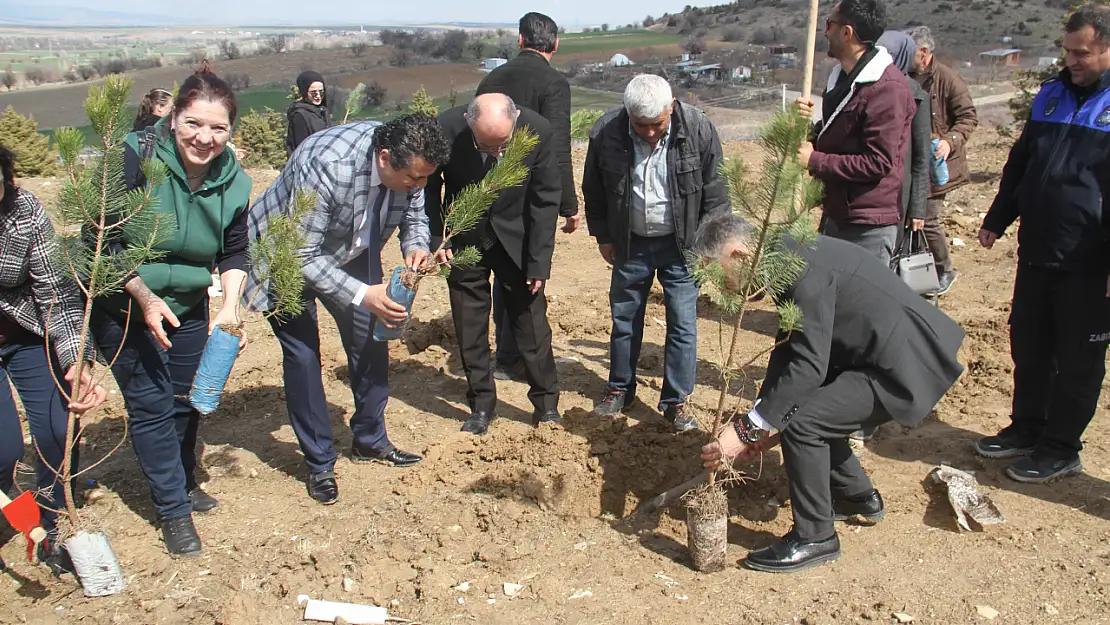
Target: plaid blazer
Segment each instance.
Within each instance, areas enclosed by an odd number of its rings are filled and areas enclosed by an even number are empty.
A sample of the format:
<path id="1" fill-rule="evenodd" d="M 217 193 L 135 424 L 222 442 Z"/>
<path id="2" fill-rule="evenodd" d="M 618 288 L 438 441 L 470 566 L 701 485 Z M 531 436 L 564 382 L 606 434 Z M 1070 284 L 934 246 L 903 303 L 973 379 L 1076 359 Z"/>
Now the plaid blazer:
<path id="1" fill-rule="evenodd" d="M 84 300 L 76 282 L 59 267 L 54 257 L 56 246 L 53 227 L 40 201 L 30 192 L 18 188 L 12 210 L 0 214 L 0 310 L 26 330 L 42 337 L 47 337 L 63 368 L 67 369 L 76 361 L 84 312 Z M 86 361 L 92 361 L 98 354 L 89 334 L 84 353 Z"/>
<path id="2" fill-rule="evenodd" d="M 316 192 L 316 208 L 303 222 L 307 245 L 297 253 L 302 257 L 306 285 L 343 306 L 351 305 L 363 283 L 340 269 L 347 263 L 361 224 L 370 205 L 373 130 L 380 122 L 362 121 L 335 127 L 313 134 L 294 151 L 279 177 L 250 207 L 248 220 L 251 241 L 256 241 L 266 233 L 270 218 L 292 213 L 292 199 L 297 189 Z M 430 234 L 424 203 L 424 191 L 421 187 L 407 194 L 389 193 L 386 212 L 381 222 L 381 240 L 370 244 L 369 253 L 378 253 L 394 231 L 399 228 L 401 249 L 405 255 L 416 249 L 429 250 Z M 262 268 L 251 267 L 244 288 L 244 304 L 252 310 L 263 313 L 273 308 L 267 283 L 261 278 Z"/>

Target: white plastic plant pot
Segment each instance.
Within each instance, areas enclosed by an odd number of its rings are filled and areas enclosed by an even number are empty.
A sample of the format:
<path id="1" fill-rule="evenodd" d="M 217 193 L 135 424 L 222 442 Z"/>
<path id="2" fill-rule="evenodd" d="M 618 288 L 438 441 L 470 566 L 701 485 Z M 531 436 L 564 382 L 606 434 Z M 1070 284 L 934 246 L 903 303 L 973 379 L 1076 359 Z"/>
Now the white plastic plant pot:
<path id="1" fill-rule="evenodd" d="M 127 586 L 117 558 L 105 533 L 91 533 L 82 531 L 65 541 L 64 545 L 72 560 L 76 574 L 81 583 L 85 595 L 89 597 L 111 596 L 120 592 Z"/>

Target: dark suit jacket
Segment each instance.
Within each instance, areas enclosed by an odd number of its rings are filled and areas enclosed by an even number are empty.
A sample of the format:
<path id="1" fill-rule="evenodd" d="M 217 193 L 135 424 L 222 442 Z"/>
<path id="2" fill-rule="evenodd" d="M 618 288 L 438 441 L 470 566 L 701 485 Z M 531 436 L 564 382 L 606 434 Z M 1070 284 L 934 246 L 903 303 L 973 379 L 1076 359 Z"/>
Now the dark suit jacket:
<path id="1" fill-rule="evenodd" d="M 560 175 L 555 156 L 550 124 L 536 112 L 521 107 L 516 128 L 529 128 L 539 136 L 539 142 L 525 161 L 529 174 L 523 185 L 503 190 L 487 213 L 499 241 L 528 278 L 545 280 L 549 278 L 561 193 Z M 440 114 L 438 119 L 451 144 L 450 161 L 429 177 L 425 190 L 425 201 L 432 237 L 432 250 L 439 246 L 443 229 L 443 211 L 467 185 L 479 182 L 484 175 L 483 156 L 476 150 L 474 137 L 464 117 L 466 106 L 460 106 Z M 474 229 L 451 239 L 452 247 L 458 249 L 473 244 L 481 249 L 483 221 Z"/>
<path id="2" fill-rule="evenodd" d="M 559 215 L 564 217 L 576 215 L 578 211 L 578 202 L 571 158 L 570 118 L 571 110 L 571 92 L 568 80 L 539 53 L 529 50 L 522 50 L 518 56 L 492 71 L 481 82 L 475 94 L 500 93 L 507 95 L 519 106 L 532 109 L 549 121 L 552 127 L 556 158 L 560 168 L 562 184 L 562 198 Z"/>
<path id="3" fill-rule="evenodd" d="M 871 373 L 877 399 L 895 420 L 908 426 L 921 422 L 964 371 L 956 356 L 965 334 L 962 328 L 936 307 L 907 287 L 897 275 L 860 246 L 820 235 L 814 248 L 802 248 L 790 238 L 784 242 L 807 262 L 803 273 L 780 299 L 792 299 L 803 312 L 802 329 L 777 346 L 771 355 L 766 378 L 760 392 L 759 415 L 778 429 L 788 428 L 791 417 L 808 402 L 816 390 L 843 370 L 864 370 Z"/>

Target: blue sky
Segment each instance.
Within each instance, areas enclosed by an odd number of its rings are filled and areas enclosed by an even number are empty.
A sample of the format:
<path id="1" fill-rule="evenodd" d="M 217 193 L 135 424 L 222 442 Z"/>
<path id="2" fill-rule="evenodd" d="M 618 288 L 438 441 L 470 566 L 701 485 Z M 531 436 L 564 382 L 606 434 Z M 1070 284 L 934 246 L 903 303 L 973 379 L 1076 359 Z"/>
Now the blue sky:
<path id="1" fill-rule="evenodd" d="M 549 15 L 561 25 L 640 22 L 647 14 L 658 16 L 665 12 L 680 12 L 688 0 L 653 0 L 602 2 L 595 0 L 532 0 L 522 7 L 522 3 L 505 1 L 469 2 L 454 0 L 419 0 L 415 3 L 396 0 L 356 0 L 352 2 L 328 1 L 306 2 L 302 0 L 191 0 L 185 3 L 178 0 L 147 0 L 140 4 L 125 0 L 55 0 L 52 4 L 105 10 L 152 13 L 180 17 L 183 23 L 210 22 L 240 23 L 279 20 L 305 23 L 318 22 L 432 22 L 436 21 L 515 22 L 525 10 L 535 10 Z"/>

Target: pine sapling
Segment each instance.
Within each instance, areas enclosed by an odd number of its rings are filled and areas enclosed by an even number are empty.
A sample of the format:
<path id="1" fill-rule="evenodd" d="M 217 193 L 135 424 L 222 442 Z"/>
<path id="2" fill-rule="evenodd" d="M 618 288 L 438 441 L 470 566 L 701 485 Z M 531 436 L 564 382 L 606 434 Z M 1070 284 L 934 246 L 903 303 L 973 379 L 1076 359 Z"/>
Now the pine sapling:
<path id="1" fill-rule="evenodd" d="M 345 112 L 342 124 L 346 124 L 351 116 L 358 114 L 362 107 L 362 102 L 367 88 L 365 84 L 360 81 L 347 97 L 345 104 Z"/>
<path id="2" fill-rule="evenodd" d="M 804 268 L 803 260 L 780 244 L 788 235 L 803 245 L 811 244 L 816 236 L 808 213 L 820 202 L 822 190 L 820 183 L 806 174 L 796 157 L 800 144 L 807 139 L 810 124 L 794 111 L 778 113 L 761 131 L 759 143 L 766 155 L 757 179 L 752 181 L 745 165 L 740 159 L 729 159 L 722 167 L 734 211 L 748 221 L 755 231 L 755 245 L 749 256 L 727 268 L 715 259 L 690 258 L 698 282 L 724 314 L 718 323 L 720 390 L 716 405 L 704 424 L 715 440 L 740 409 L 746 384 L 745 369 L 774 348 L 774 343 L 744 363 L 737 363 L 737 350 L 743 319 L 749 303 L 767 296 L 778 298 L 794 281 Z M 727 501 L 723 484 L 743 478 L 728 466 L 709 472 L 705 485 L 686 494 L 690 546 L 698 569 L 707 571 L 723 569 L 727 524 Z M 791 302 L 779 302 L 780 341 L 801 327 L 801 311 Z M 739 399 L 734 403 L 728 401 L 734 392 Z"/>
<path id="3" fill-rule="evenodd" d="M 481 181 L 466 186 L 443 211 L 443 229 L 439 234 L 443 240 L 440 244 L 416 271 L 403 267 L 396 268 L 389 280 L 387 293 L 392 300 L 404 306 L 411 315 L 411 309 L 419 283 L 423 277 L 438 273 L 445 278 L 453 268 L 467 269 L 481 262 L 481 251 L 472 245 L 454 252 L 449 263 L 437 260 L 450 243 L 453 237 L 472 230 L 492 206 L 501 191 L 524 183 L 529 173 L 525 160 L 539 142 L 538 136 L 528 129 L 520 128 L 514 131 L 499 161 Z M 404 325 L 393 327 L 376 324 L 373 336 L 377 340 L 382 341 L 399 338 L 404 330 Z"/>
<path id="4" fill-rule="evenodd" d="M 92 146 L 93 156 L 82 165 L 81 158 L 85 143 L 82 132 L 74 128 L 60 128 L 55 134 L 64 169 L 64 180 L 57 203 L 59 225 L 56 246 L 56 261 L 64 272 L 72 277 L 85 297 L 84 313 L 79 330 L 80 338 L 73 380 L 78 389 L 87 360 L 91 361 L 95 355 L 87 353 L 92 311 L 95 299 L 122 291 L 124 283 L 145 263 L 156 260 L 164 254 L 156 248 L 176 230 L 174 212 L 154 210 L 158 203 L 153 191 L 167 178 L 164 165 L 154 160 L 143 160 L 140 167 L 147 183 L 140 188 L 128 190 L 125 181 L 123 139 L 130 129 L 129 98 L 132 80 L 114 75 L 106 78 L 103 86 L 90 88 L 84 108 L 100 144 Z M 118 567 L 105 536 L 82 534 L 82 524 L 73 496 L 72 486 L 74 479 L 93 469 L 118 450 L 126 438 L 126 429 L 119 443 L 100 459 L 77 471 L 72 465 L 73 453 L 80 440 L 76 415 L 71 411 L 68 416 L 64 457 L 58 475 L 65 492 L 66 510 L 58 512 L 70 522 L 66 534 L 75 535 L 67 545 L 87 594 L 111 594 L 122 589 L 122 574 L 107 580 L 83 572 L 76 546 L 89 547 L 89 538 L 99 549 L 90 562 L 87 551 L 84 562 L 98 567 L 97 558 L 106 549 L 117 573 Z M 103 381 L 119 352 L 102 355 L 109 360 L 97 382 Z M 108 245 L 122 239 L 127 246 L 114 253 Z M 79 400 L 72 391 L 64 394 L 67 402 Z M 90 578 L 99 583 L 96 589 L 90 589 Z M 129 305 L 125 329 L 129 324 L 131 309 Z"/>
<path id="5" fill-rule="evenodd" d="M 420 278 L 439 272 L 446 276 L 450 269 L 434 259 L 450 244 L 452 238 L 471 230 L 479 223 L 503 190 L 523 184 L 530 172 L 524 162 L 539 143 L 538 135 L 527 129 L 521 128 L 514 131 L 499 161 L 481 181 L 466 186 L 445 209 L 443 215 L 443 230 L 440 234 L 442 242 L 420 269 L 404 279 L 412 283 L 405 285 L 415 290 Z M 463 269 L 472 267 L 481 261 L 481 253 L 476 247 L 468 246 L 454 253 L 449 265 Z"/>

